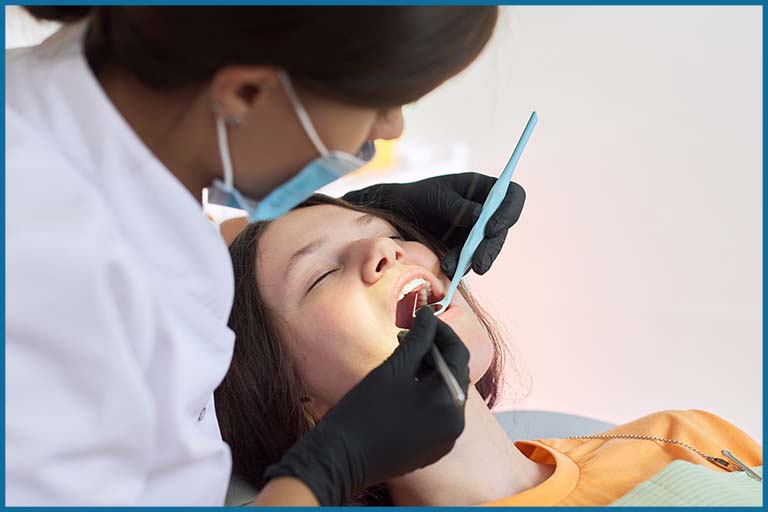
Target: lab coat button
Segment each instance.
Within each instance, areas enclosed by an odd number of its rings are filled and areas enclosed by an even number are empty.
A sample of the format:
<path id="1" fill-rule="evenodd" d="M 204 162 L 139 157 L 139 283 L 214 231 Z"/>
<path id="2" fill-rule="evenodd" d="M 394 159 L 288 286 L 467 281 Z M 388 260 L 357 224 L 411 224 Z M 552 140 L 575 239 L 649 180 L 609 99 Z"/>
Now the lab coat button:
<path id="1" fill-rule="evenodd" d="M 206 412 L 206 407 L 204 407 L 200 412 L 198 417 L 198 421 L 202 421 L 204 419 Z"/>

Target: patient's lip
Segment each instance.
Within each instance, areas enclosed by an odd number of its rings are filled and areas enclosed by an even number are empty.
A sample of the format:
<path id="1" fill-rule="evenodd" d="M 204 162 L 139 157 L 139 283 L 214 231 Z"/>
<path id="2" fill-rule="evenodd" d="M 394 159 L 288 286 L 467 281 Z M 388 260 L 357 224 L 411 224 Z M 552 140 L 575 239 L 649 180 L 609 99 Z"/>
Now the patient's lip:
<path id="1" fill-rule="evenodd" d="M 432 310 L 434 314 L 436 314 L 442 311 L 448 308 L 439 302 L 434 302 L 436 303 L 429 304 L 423 307 L 427 307 Z"/>
<path id="2" fill-rule="evenodd" d="M 405 285 L 412 280 L 418 278 L 424 279 L 430 284 L 431 292 L 433 296 L 436 300 L 440 300 L 444 295 L 445 286 L 436 276 L 424 268 L 417 266 L 410 266 L 410 268 L 402 273 L 395 281 L 394 285 L 391 290 L 389 299 L 391 318 L 395 319 L 399 294 Z"/>
<path id="3" fill-rule="evenodd" d="M 454 301 L 452 301 L 447 307 L 444 312 L 440 314 L 438 318 L 439 318 L 444 322 L 450 325 L 452 320 L 454 319 L 463 312 L 464 308 L 459 304 Z"/>

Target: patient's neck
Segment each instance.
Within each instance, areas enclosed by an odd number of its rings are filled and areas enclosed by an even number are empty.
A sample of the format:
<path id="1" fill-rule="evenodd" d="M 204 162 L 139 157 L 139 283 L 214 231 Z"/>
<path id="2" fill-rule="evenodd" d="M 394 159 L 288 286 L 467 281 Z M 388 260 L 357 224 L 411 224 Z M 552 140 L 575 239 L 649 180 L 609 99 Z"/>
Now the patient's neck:
<path id="1" fill-rule="evenodd" d="M 516 448 L 474 387 L 470 386 L 466 408 L 466 419 L 465 428 L 451 452 L 435 464 L 390 481 L 387 485 L 395 505 L 428 506 L 451 506 L 474 505 L 510 496 L 536 486 L 551 475 L 553 467 L 536 463 L 527 458 Z"/>

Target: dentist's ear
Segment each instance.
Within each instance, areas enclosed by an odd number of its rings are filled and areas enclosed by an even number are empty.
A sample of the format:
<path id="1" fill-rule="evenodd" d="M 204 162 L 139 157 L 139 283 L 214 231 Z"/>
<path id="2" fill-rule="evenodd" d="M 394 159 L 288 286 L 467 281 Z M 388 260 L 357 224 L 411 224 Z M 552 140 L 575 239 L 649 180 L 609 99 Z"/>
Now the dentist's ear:
<path id="1" fill-rule="evenodd" d="M 278 69 L 270 67 L 256 66 L 233 66 L 225 66 L 214 74 L 210 86 L 211 104 L 215 106 L 216 112 L 228 118 L 237 118 L 244 119 L 248 117 L 249 113 L 257 108 L 260 102 L 281 92 L 281 88 Z"/>

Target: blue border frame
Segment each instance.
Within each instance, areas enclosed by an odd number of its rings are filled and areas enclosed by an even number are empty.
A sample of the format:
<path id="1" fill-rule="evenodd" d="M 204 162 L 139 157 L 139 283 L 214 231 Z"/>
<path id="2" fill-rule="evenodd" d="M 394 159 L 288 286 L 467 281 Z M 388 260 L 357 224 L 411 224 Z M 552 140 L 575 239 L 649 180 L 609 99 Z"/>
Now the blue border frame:
<path id="1" fill-rule="evenodd" d="M 498 2 L 471 0 L 459 1 L 452 0 L 398 1 L 371 0 L 358 2 L 337 0 L 325 1 L 265 1 L 247 2 L 227 0 L 218 2 L 194 0 L 157 2 L 151 1 L 142 2 L 132 1 L 48 1 L 33 0 L 25 2 L 4 2 L 2 6 L 25 5 L 125 5 L 131 4 L 148 5 L 260 5 L 436 5 L 491 5 L 596 6 L 646 5 L 653 6 L 708 6 L 721 5 L 725 6 L 756 5 L 762 6 L 763 31 L 765 30 L 767 16 L 765 2 L 761 0 L 744 0 L 733 2 L 698 0 L 665 2 L 657 1 L 635 2 L 597 1 L 580 2 L 576 1 L 546 1 Z M 6 252 L 5 233 L 6 227 L 5 172 L 0 187 L 3 199 L 2 218 L 2 270 L 0 274 L 0 282 L 3 288 L 0 322 L 3 328 L 2 366 L 3 378 L 2 385 L 4 406 L 5 402 L 5 337 L 6 317 L 5 256 Z M 21 509 L 21 507 L 5 507 L 5 406 L 0 409 L 3 437 L 1 442 L 3 459 L 1 472 L 0 491 L 2 498 L 1 508 Z M 763 319 L 765 315 L 766 290 L 765 257 L 766 210 L 763 206 L 762 225 L 762 240 L 763 260 L 762 279 Z M 138 510 L 161 510 L 186 509 L 185 507 L 126 507 Z M 6 142 L 5 131 L 5 103 L 2 108 L 3 112 L 2 131 L 3 136 L 1 144 L 4 155 Z M 667 510 L 675 507 L 626 507 L 635 510 Z M 765 86 L 765 63 L 766 47 L 765 36 L 763 32 L 763 89 Z M 763 321 L 763 370 L 766 362 L 765 345 L 766 335 Z M 766 106 L 763 96 L 763 137 L 765 137 L 766 119 Z M 766 195 L 765 163 L 763 150 L 763 199 Z M 718 511 L 732 511 L 731 507 L 708 507 L 707 510 Z M 440 507 L 446 510 L 476 510 L 470 507 Z M 2 67 L 2 91 L 5 92 L 5 61 Z M 50 510 L 52 507 L 25 507 L 24 510 Z M 112 511 L 112 507 L 96 507 L 90 509 L 96 511 Z M 219 507 L 196 507 L 195 510 L 219 510 Z M 5 7 L 0 16 L 5 34 Z M 599 510 L 603 507 L 580 507 L 580 510 Z M 400 507 L 399 510 L 424 510 L 416 507 Z M 765 425 L 765 393 L 763 393 L 763 422 Z M 763 510 L 758 507 L 743 507 L 742 510 Z M 539 507 L 521 507 L 515 509 L 536 510 Z M 763 435 L 763 451 L 765 459 L 765 435 Z M 350 507 L 333 507 L 348 511 Z M 285 510 L 280 508 L 267 508 L 276 511 Z M 728 376 L 737 379 L 737 373 Z M 5 159 L 2 170 L 5 171 Z M 763 379 L 763 391 L 766 386 Z"/>
<path id="2" fill-rule="evenodd" d="M 2 235 L 2 249 L 0 257 L 2 261 L 2 269 L 0 272 L 0 281 L 3 290 L 1 302 L 2 306 L 0 313 L 0 324 L 2 324 L 2 353 L 1 357 L 2 361 L 2 399 L 3 406 L 0 410 L 0 418 L 2 418 L 2 432 L 3 436 L 0 442 L 3 462 L 0 472 L 2 476 L 2 481 L 0 481 L 0 494 L 2 497 L 2 502 L 0 506 L 5 506 L 5 465 L 6 455 L 5 451 L 6 427 L 5 417 L 6 389 L 5 341 L 6 325 L 5 319 L 6 313 L 6 288 L 5 279 L 6 267 L 5 263 L 6 245 L 5 235 L 6 227 L 5 172 L 5 157 L 3 160 L 3 178 L 0 184 L 0 189 L 2 192 Z M 2 122 L 2 140 L 0 143 L 4 157 L 6 144 L 5 129 L 6 124 L 5 117 L 5 101 L 2 108 L 3 115 Z M 2 76 L 2 88 L 3 94 L 5 97 L 5 59 L 0 72 Z M 5 35 L 5 8 L 3 8 L 0 17 L 2 20 L 3 32 Z"/>
<path id="3" fill-rule="evenodd" d="M 657 1 L 639 2 L 617 2 L 608 0 L 579 2 L 575 0 L 548 1 L 544 0 L 531 0 L 519 2 L 478 0 L 457 1 L 453 0 L 425 0 L 421 1 L 407 0 L 367 0 L 363 1 L 341 0 L 275 0 L 271 2 L 226 0 L 215 2 L 209 0 L 153 1 L 140 2 L 107 0 L 99 1 L 86 1 L 82 2 L 61 0 L 50 1 L 40 0 L 32 0 L 25 2 L 9 2 L 4 5 L 128 5 L 132 4 L 143 5 L 209 5 L 214 4 L 223 6 L 238 5 L 290 5 L 303 6 L 360 5 L 482 5 L 557 6 L 583 6 L 643 5 L 656 6 L 713 6 L 764 5 L 763 0 L 741 0 L 734 2 L 724 2 L 720 0 L 678 0 L 670 2 Z"/>

